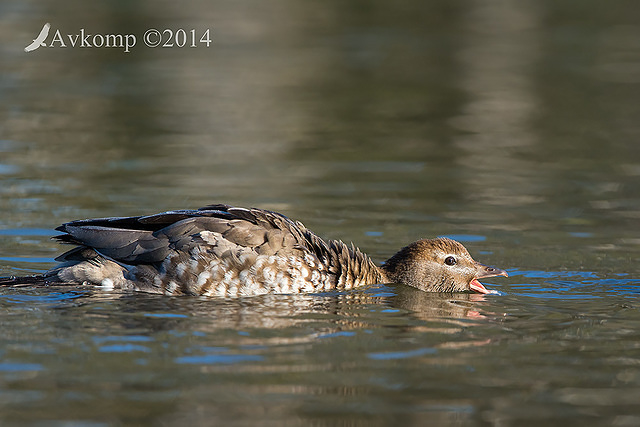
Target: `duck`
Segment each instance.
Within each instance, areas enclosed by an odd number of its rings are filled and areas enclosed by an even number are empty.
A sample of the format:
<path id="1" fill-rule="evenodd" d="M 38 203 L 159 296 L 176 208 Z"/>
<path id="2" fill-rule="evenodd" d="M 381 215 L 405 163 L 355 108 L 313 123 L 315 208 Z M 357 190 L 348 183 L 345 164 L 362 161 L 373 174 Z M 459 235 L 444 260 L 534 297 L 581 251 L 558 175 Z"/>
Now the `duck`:
<path id="1" fill-rule="evenodd" d="M 72 221 L 55 228 L 62 233 L 52 239 L 75 246 L 56 258 L 58 265 L 41 275 L 30 277 L 29 283 L 40 281 L 48 285 L 91 285 L 114 291 L 137 291 L 175 296 L 180 295 L 234 297 L 276 294 L 314 293 L 349 290 L 367 285 L 393 283 L 406 285 L 427 292 L 467 292 L 484 294 L 493 293 L 478 280 L 498 276 L 508 276 L 507 271 L 477 263 L 461 243 L 445 237 L 422 239 L 409 244 L 379 265 L 352 244 L 348 245 L 338 240 L 324 240 L 303 225 L 280 213 L 264 209 L 237 207 L 225 204 L 212 204 L 196 209 L 174 210 L 143 216 L 98 218 Z M 2 284 L 25 283 L 19 277 L 3 279 Z"/>

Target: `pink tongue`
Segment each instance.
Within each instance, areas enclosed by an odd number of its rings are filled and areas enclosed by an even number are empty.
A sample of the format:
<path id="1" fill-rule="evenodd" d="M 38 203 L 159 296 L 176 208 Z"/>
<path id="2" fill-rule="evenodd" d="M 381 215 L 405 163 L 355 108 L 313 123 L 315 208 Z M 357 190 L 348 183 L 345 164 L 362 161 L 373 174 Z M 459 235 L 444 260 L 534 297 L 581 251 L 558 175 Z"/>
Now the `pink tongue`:
<path id="1" fill-rule="evenodd" d="M 491 291 L 487 290 L 477 279 L 473 279 L 470 283 L 470 289 L 479 293 L 486 294 L 491 293 Z"/>

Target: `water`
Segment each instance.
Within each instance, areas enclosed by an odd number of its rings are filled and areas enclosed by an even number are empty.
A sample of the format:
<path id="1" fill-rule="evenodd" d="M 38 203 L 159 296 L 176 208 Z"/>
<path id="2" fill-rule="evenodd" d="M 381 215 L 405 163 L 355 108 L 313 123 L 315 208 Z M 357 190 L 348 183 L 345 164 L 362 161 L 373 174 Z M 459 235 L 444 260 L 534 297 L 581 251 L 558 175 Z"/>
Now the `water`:
<path id="1" fill-rule="evenodd" d="M 510 277 L 490 279 L 484 284 L 501 295 L 430 295 L 400 286 L 380 285 L 352 292 L 296 296 L 269 296 L 231 300 L 106 293 L 82 287 L 0 289 L 0 424 L 5 425 L 444 425 L 636 425 L 640 423 L 640 302 L 639 297 L 640 137 L 640 24 L 632 4 L 604 8 L 597 2 L 446 2 L 322 2 L 315 4 L 281 0 L 269 2 L 118 3 L 86 6 L 63 0 L 52 4 L 7 1 L 0 7 L 0 276 L 41 273 L 63 249 L 49 239 L 59 223 L 79 218 L 145 214 L 222 202 L 277 210 L 303 222 L 323 237 L 352 241 L 379 261 L 420 237 L 451 236 L 463 242 L 477 260 L 509 270 Z M 153 49 L 138 45 L 128 53 L 118 49 L 44 47 L 27 54 L 23 50 L 47 21 L 66 35 L 79 32 L 141 34 L 149 28 L 212 30 L 211 47 Z"/>

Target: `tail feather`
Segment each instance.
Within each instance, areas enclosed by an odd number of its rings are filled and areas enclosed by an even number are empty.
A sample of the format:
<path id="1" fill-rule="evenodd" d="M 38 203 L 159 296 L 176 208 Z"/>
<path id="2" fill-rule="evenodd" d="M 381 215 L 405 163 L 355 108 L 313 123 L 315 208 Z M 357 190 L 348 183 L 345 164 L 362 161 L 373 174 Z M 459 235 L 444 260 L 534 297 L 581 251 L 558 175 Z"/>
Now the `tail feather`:
<path id="1" fill-rule="evenodd" d="M 46 285 L 47 281 L 44 275 L 34 275 L 32 276 L 18 276 L 4 277 L 0 277 L 0 287 L 18 287 L 23 286 L 42 285 Z"/>

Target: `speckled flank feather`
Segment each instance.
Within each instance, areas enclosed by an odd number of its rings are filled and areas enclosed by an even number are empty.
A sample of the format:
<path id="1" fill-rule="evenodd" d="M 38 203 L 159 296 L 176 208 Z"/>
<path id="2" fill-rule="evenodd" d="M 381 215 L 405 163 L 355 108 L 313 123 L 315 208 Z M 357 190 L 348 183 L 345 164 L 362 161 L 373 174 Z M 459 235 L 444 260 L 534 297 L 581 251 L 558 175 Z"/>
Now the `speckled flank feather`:
<path id="1" fill-rule="evenodd" d="M 278 213 L 257 209 L 236 208 L 224 205 L 214 205 L 196 210 L 173 211 L 145 217 L 117 218 L 77 221 L 62 225 L 59 230 L 67 233 L 57 239 L 79 246 L 58 258 L 66 263 L 48 274 L 48 280 L 70 282 L 86 282 L 117 289 L 132 289 L 171 295 L 244 296 L 272 293 L 292 293 L 325 291 L 333 289 L 347 289 L 383 281 L 384 275 L 367 256 L 355 248 L 338 241 L 325 242 L 302 225 Z"/>
<path id="2" fill-rule="evenodd" d="M 223 258 L 211 257 L 197 248 L 186 254 L 173 253 L 163 263 L 160 273 L 153 278 L 153 286 L 161 289 L 163 293 L 171 295 L 187 294 L 211 296 L 245 296 L 272 293 L 292 293 L 322 291 L 333 288 L 331 277 L 321 263 L 310 253 L 301 258 L 290 256 L 244 254 L 239 256 L 230 256 Z"/>

